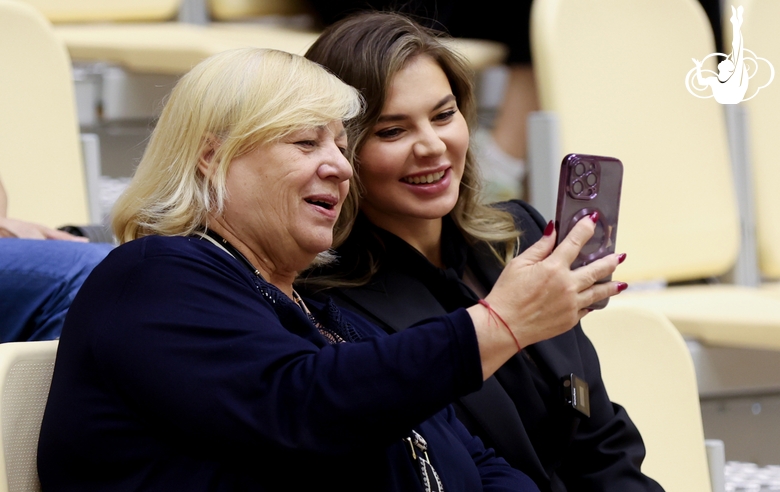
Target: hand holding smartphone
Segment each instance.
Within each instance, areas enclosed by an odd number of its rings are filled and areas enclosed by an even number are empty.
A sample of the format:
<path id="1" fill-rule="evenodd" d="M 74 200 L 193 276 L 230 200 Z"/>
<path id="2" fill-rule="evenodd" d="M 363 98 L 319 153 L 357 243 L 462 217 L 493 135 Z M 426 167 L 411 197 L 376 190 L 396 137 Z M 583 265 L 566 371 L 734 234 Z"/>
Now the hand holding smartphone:
<path id="1" fill-rule="evenodd" d="M 565 156 L 561 165 L 555 222 L 557 234 L 557 245 L 563 241 L 578 220 L 597 212 L 599 216 L 593 236 L 584 246 L 570 268 L 575 269 L 615 252 L 615 246 L 623 171 L 623 165 L 617 158 L 580 154 L 570 154 Z M 593 309 L 601 309 L 608 304 L 608 298 L 588 306 Z M 597 282 L 601 283 L 611 281 L 611 275 Z"/>

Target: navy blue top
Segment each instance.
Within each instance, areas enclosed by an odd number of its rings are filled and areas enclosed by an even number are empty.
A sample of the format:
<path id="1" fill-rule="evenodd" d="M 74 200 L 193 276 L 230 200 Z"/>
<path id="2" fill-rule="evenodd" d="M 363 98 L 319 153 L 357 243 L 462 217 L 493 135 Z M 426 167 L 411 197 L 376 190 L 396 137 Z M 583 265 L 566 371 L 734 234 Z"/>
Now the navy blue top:
<path id="1" fill-rule="evenodd" d="M 527 347 L 508 361 L 475 392 L 460 399 L 455 405 L 457 416 L 469 430 L 514 467 L 528 474 L 543 492 L 570 492 L 588 490 L 604 492 L 662 492 L 660 485 L 640 471 L 645 452 L 641 436 L 624 409 L 610 400 L 602 379 L 597 353 L 579 323 L 566 333 Z M 407 327 L 421 320 L 474 305 L 480 297 L 462 280 L 468 268 L 475 283 L 489 292 L 504 268 L 484 242 L 469 243 L 449 216 L 444 217 L 442 236 L 442 259 L 446 269 L 438 268 L 402 239 L 370 223 L 364 215 L 360 214 L 347 241 L 338 248 L 339 261 L 311 274 L 323 273 L 353 279 L 365 277 L 371 259 L 380 263 L 368 282 L 361 287 L 329 289 L 323 292 L 346 310 L 357 312 L 395 336 L 404 334 Z M 519 248 L 522 252 L 542 238 L 545 222 L 539 213 L 524 201 L 511 201 L 495 205 L 512 214 L 517 229 L 522 232 Z M 590 418 L 575 411 L 564 401 L 561 381 L 573 373 L 589 384 Z M 309 284 L 310 295 L 324 296 Z M 301 291 L 307 287 L 304 275 L 301 279 Z"/>
<path id="2" fill-rule="evenodd" d="M 391 337 L 358 316 L 340 312 L 333 304 L 310 306 L 321 325 L 355 341 L 330 346 L 298 306 L 276 288 L 251 274 L 241 263 L 205 239 L 179 237 L 146 237 L 118 247 L 92 272 L 73 303 L 62 332 L 52 385 L 40 435 L 38 465 L 43 490 L 147 490 L 228 491 L 251 490 L 423 490 L 403 440 L 415 428 L 430 444 L 429 455 L 448 492 L 537 490 L 527 476 L 513 469 L 464 429 L 447 404 L 483 384 L 474 325 L 465 309 L 421 322 L 417 327 Z"/>

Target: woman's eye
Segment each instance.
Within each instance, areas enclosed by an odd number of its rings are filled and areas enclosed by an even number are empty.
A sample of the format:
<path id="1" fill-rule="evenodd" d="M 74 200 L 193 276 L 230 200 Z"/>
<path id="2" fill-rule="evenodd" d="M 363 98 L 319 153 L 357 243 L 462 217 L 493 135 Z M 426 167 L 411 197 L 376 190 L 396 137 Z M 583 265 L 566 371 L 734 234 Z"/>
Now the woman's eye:
<path id="1" fill-rule="evenodd" d="M 305 147 L 315 147 L 316 145 L 316 141 L 312 140 L 301 140 L 294 143 L 297 145 Z"/>
<path id="2" fill-rule="evenodd" d="M 449 109 L 437 114 L 434 118 L 435 121 L 446 121 L 450 119 L 456 114 L 457 110 L 458 109 Z"/>
<path id="3" fill-rule="evenodd" d="M 394 138 L 402 133 L 402 128 L 389 128 L 387 129 L 379 130 L 374 134 L 380 138 Z"/>

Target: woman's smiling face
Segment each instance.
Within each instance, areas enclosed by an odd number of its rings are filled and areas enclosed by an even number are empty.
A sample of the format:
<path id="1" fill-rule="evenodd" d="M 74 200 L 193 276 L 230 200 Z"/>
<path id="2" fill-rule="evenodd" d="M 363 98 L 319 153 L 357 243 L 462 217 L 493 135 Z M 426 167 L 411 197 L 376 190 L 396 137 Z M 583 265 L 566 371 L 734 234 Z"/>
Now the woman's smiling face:
<path id="1" fill-rule="evenodd" d="M 269 260 L 276 267 L 292 265 L 292 269 L 304 269 L 317 254 L 328 249 L 332 242 L 333 228 L 348 191 L 352 168 L 343 153 L 347 145 L 347 139 L 341 121 L 335 121 L 325 126 L 296 131 L 276 141 L 264 144 L 232 161 L 228 171 L 226 185 L 228 191 L 224 212 L 220 218 L 223 224 L 255 257 Z M 262 261 L 255 266 L 265 266 Z"/>
<path id="2" fill-rule="evenodd" d="M 361 209 L 373 223 L 389 231 L 407 230 L 416 221 L 439 220 L 453 209 L 457 201 L 469 142 L 469 131 L 465 119 L 458 109 L 457 102 L 445 73 L 430 56 L 421 55 L 412 59 L 392 79 L 381 115 L 359 153 L 359 176 L 364 189 L 364 195 L 361 201 Z"/>

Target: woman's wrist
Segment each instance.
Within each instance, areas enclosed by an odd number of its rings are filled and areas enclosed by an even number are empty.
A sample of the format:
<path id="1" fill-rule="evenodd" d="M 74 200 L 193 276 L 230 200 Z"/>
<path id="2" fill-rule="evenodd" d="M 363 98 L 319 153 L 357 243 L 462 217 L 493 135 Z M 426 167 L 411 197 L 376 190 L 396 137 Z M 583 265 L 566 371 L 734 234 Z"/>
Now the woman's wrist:
<path id="1" fill-rule="evenodd" d="M 517 341 L 514 336 L 484 304 L 476 304 L 466 309 L 472 320 L 476 334 L 484 381 L 488 378 L 508 360 L 518 353 Z"/>
<path id="2" fill-rule="evenodd" d="M 509 325 L 498 312 L 494 310 L 492 306 L 485 299 L 481 299 L 477 302 L 488 310 L 488 320 L 491 321 L 497 320 L 499 324 L 503 326 L 511 336 L 514 341 L 519 353 L 523 348 L 516 336 Z"/>

